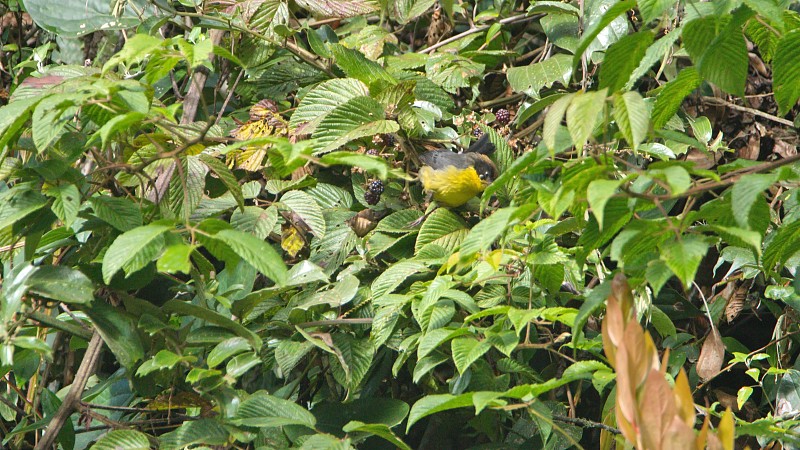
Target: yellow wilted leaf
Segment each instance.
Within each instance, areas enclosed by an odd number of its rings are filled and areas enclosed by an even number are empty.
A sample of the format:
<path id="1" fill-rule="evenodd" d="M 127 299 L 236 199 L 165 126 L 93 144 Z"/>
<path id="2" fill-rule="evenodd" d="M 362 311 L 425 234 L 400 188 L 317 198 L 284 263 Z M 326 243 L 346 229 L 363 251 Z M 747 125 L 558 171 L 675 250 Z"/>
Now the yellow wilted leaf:
<path id="1" fill-rule="evenodd" d="M 734 419 L 733 414 L 730 408 L 727 408 L 725 412 L 722 416 L 718 427 L 717 436 L 720 440 L 724 450 L 733 450 L 735 438 L 734 427 Z"/>
<path id="2" fill-rule="evenodd" d="M 305 247 L 305 240 L 296 227 L 292 225 L 288 225 L 288 227 L 283 230 L 281 240 L 281 246 L 293 259 Z"/>
<path id="3" fill-rule="evenodd" d="M 693 426 L 696 417 L 695 412 L 693 399 L 687 376 L 684 370 L 682 368 L 675 380 L 674 393 L 678 409 L 678 413 L 681 419 L 686 423 Z"/>

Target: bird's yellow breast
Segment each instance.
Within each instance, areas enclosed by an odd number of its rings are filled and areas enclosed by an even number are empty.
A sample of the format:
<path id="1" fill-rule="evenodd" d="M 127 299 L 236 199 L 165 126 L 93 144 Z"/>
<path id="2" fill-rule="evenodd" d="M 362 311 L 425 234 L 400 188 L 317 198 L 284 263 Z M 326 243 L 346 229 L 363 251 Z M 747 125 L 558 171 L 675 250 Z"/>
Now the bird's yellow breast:
<path id="1" fill-rule="evenodd" d="M 484 190 L 485 186 L 475 169 L 471 167 L 464 169 L 458 169 L 453 166 L 448 166 L 440 170 L 436 170 L 429 166 L 423 166 L 419 171 L 419 177 L 426 191 L 433 193 L 433 198 L 442 205 L 450 207 L 456 207 L 462 205 Z"/>

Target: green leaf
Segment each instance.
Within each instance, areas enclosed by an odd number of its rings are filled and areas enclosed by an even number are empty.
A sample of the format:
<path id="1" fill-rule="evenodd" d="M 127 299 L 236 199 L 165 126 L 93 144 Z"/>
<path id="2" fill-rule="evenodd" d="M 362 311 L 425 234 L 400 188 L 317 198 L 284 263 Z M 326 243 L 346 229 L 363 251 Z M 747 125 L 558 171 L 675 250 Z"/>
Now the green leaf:
<path id="1" fill-rule="evenodd" d="M 789 224 L 784 224 L 778 228 L 771 240 L 769 240 L 763 254 L 763 265 L 765 271 L 774 271 L 776 264 L 782 265 L 800 249 L 800 221 L 796 221 Z"/>
<path id="2" fill-rule="evenodd" d="M 399 126 L 396 122 L 384 119 L 385 115 L 383 105 L 368 96 L 362 96 L 351 99 L 345 103 L 338 106 L 321 121 L 314 135 L 315 141 L 315 148 L 317 153 L 325 153 L 338 149 L 352 140 L 381 133 L 393 133 L 399 130 Z"/>
<path id="3" fill-rule="evenodd" d="M 800 97 L 800 29 L 796 29 L 785 34 L 778 43 L 773 63 L 773 82 L 775 99 L 779 106 L 779 114 L 784 115 L 794 107 Z"/>
<path id="4" fill-rule="evenodd" d="M 391 293 L 412 275 L 421 271 L 426 268 L 425 264 L 417 261 L 409 260 L 405 260 L 397 263 L 391 266 L 381 273 L 373 282 L 371 287 L 373 298 L 379 298 L 384 295 Z"/>
<path id="5" fill-rule="evenodd" d="M 156 222 L 130 230 L 117 237 L 105 253 L 102 265 L 103 281 L 110 284 L 111 279 L 120 269 L 124 269 L 127 275 L 137 271 L 142 268 L 155 258 L 162 249 L 164 244 L 163 234 L 173 228 L 173 223 L 165 221 L 166 222 Z"/>
<path id="6" fill-rule="evenodd" d="M 220 364 L 226 359 L 240 353 L 251 350 L 251 345 L 247 340 L 241 337 L 233 337 L 218 344 L 210 351 L 207 357 L 207 364 L 209 368 L 214 368 Z"/>
<path id="7" fill-rule="evenodd" d="M 134 124 L 138 124 L 142 122 L 146 115 L 140 112 L 134 111 L 129 111 L 129 112 L 122 114 L 113 117 L 101 127 L 98 131 L 94 133 L 89 141 L 90 144 L 100 138 L 102 147 L 105 148 L 109 145 L 111 139 L 122 132 L 129 131 Z"/>
<path id="8" fill-rule="evenodd" d="M 597 220 L 601 230 L 603 226 L 603 214 L 605 206 L 609 199 L 615 194 L 617 189 L 621 183 L 621 180 L 595 180 L 590 182 L 587 188 L 587 199 L 590 207 Z"/>
<path id="9" fill-rule="evenodd" d="M 345 73 L 348 77 L 358 79 L 368 86 L 377 81 L 385 81 L 391 83 L 396 83 L 396 80 L 381 66 L 377 63 L 366 58 L 361 52 L 347 48 L 339 44 L 329 44 L 336 63 Z"/>
<path id="10" fill-rule="evenodd" d="M 351 421 L 341 429 L 346 433 L 359 432 L 366 433 L 380 437 L 387 441 L 395 447 L 401 450 L 412 450 L 411 447 L 406 444 L 393 433 L 388 425 L 384 424 L 368 424 L 358 421 Z"/>
<path id="11" fill-rule="evenodd" d="M 514 91 L 519 92 L 523 92 L 532 97 L 538 99 L 540 90 L 545 87 L 552 87 L 555 82 L 560 82 L 563 86 L 568 87 L 572 74 L 571 56 L 564 54 L 556 54 L 546 60 L 526 66 L 516 67 L 509 68 L 507 73 L 508 81 Z"/>
<path id="12" fill-rule="evenodd" d="M 682 30 L 682 26 L 671 31 L 665 36 L 658 39 L 651 45 L 647 49 L 644 56 L 639 63 L 637 67 L 633 71 L 624 87 L 626 90 L 630 90 L 639 79 L 647 73 L 654 64 L 663 60 L 664 56 L 673 49 L 674 44 L 681 35 Z"/>
<path id="13" fill-rule="evenodd" d="M 452 359 L 459 373 L 463 374 L 474 362 L 489 350 L 493 346 L 486 340 L 479 341 L 473 337 L 464 337 L 451 340 Z"/>
<path id="14" fill-rule="evenodd" d="M 176 244 L 168 245 L 157 261 L 157 270 L 161 272 L 170 273 L 174 274 L 180 272 L 185 274 L 189 274 L 191 270 L 191 265 L 190 256 L 196 247 L 182 243 Z"/>
<path id="15" fill-rule="evenodd" d="M 263 240 L 249 234 L 237 230 L 223 229 L 213 235 L 213 239 L 220 241 L 226 244 L 245 261 L 271 280 L 278 286 L 282 286 L 286 283 L 287 277 L 287 268 L 281 257 L 273 247 Z"/>
<path id="16" fill-rule="evenodd" d="M 637 0 L 639 10 L 643 18 L 643 24 L 645 25 L 661 16 L 665 12 L 671 8 L 675 7 L 675 2 L 671 0 Z"/>
<path id="17" fill-rule="evenodd" d="M 445 208 L 438 208 L 426 219 L 419 231 L 415 244 L 415 253 L 419 252 L 424 246 L 430 243 L 435 243 L 450 251 L 454 250 L 462 240 L 468 231 L 465 223 L 460 217 Z"/>
<path id="18" fill-rule="evenodd" d="M 30 118 L 33 111 L 43 97 L 40 96 L 28 97 L 30 98 L 17 99 L 0 108 L 0 160 L 4 159 L 9 149 L 7 146 Z"/>
<path id="19" fill-rule="evenodd" d="M 409 414 L 408 423 L 406 430 L 407 433 L 414 424 L 424 417 L 440 412 L 464 407 L 473 406 L 473 392 L 469 392 L 464 394 L 458 395 L 447 394 L 431 395 L 423 397 L 413 405 Z"/>
<path id="20" fill-rule="evenodd" d="M 244 198 L 241 187 L 238 182 L 235 176 L 227 166 L 220 160 L 208 154 L 200 154 L 199 159 L 218 177 L 235 199 L 240 210 L 244 210 Z"/>
<path id="21" fill-rule="evenodd" d="M 649 130 L 649 110 L 643 99 L 639 93 L 634 91 L 629 91 L 622 94 L 615 95 L 614 100 L 614 109 L 613 114 L 621 133 L 631 147 L 636 151 L 640 143 L 644 141 Z"/>
<path id="22" fill-rule="evenodd" d="M 314 132 L 325 116 L 339 106 L 356 97 L 367 96 L 369 92 L 367 86 L 359 80 L 348 78 L 329 80 L 319 84 L 303 97 L 297 109 L 293 114 L 290 121 L 290 127 L 295 128 L 301 127 L 304 134 L 310 134 Z"/>
<path id="23" fill-rule="evenodd" d="M 661 251 L 661 258 L 680 280 L 685 288 L 690 288 L 701 261 L 706 254 L 709 245 L 706 239 L 700 236 L 694 235 L 684 235 L 676 239 L 669 239 L 661 243 L 660 247 Z"/>
<path id="24" fill-rule="evenodd" d="M 589 46 L 602 31 L 618 17 L 636 6 L 636 0 L 624 0 L 614 4 L 605 12 L 600 20 L 590 29 L 584 33 L 573 57 L 572 66 L 576 68 L 579 64 L 582 56 Z"/>
<path id="25" fill-rule="evenodd" d="M 747 48 L 741 26 L 744 13 L 739 12 L 731 20 L 710 16 L 690 21 L 685 25 L 682 35 L 685 47 L 695 63 L 700 74 L 709 81 L 715 84 L 725 91 L 739 96 L 743 95 L 749 62 L 747 52 Z"/>
<path id="26" fill-rule="evenodd" d="M 550 108 L 545 116 L 542 134 L 544 143 L 551 152 L 555 152 L 558 132 L 561 127 L 561 123 L 569 106 L 576 94 L 567 94 L 555 101 Z"/>
<path id="27" fill-rule="evenodd" d="M 95 215 L 118 230 L 126 232 L 142 225 L 143 220 L 140 208 L 129 199 L 127 198 L 103 196 L 97 196 L 89 199 L 91 205 Z"/>
<path id="28" fill-rule="evenodd" d="M 660 129 L 677 113 L 683 100 L 702 83 L 702 79 L 696 69 L 689 67 L 685 67 L 679 73 L 677 78 L 667 83 L 657 96 L 653 107 L 652 120 L 654 129 Z"/>
<path id="29" fill-rule="evenodd" d="M 228 444 L 229 438 L 229 433 L 223 425 L 218 419 L 201 419 L 185 422 L 179 427 L 173 431 L 159 436 L 159 444 L 158 448 L 162 450 L 175 450 L 188 448 L 192 447 L 196 444 L 204 444 L 208 446 L 224 446 Z"/>
<path id="30" fill-rule="evenodd" d="M 309 411 L 293 402 L 270 395 L 265 391 L 258 391 L 248 397 L 242 402 L 234 416 L 230 419 L 231 423 L 243 426 L 264 428 L 291 425 L 298 425 L 313 429 L 316 423 L 316 418 Z"/>
<path id="31" fill-rule="evenodd" d="M 45 265 L 37 268 L 28 278 L 26 282 L 29 292 L 51 299 L 72 304 L 85 304 L 91 302 L 94 298 L 94 287 L 90 279 L 80 271 L 68 267 Z"/>
<path id="32" fill-rule="evenodd" d="M 136 324 L 129 315 L 123 312 L 120 308 L 116 308 L 102 301 L 94 301 L 84 310 L 91 320 L 93 326 L 99 333 L 108 347 L 122 366 L 130 370 L 139 361 L 144 357 L 144 347 L 138 334 Z"/>
<path id="33" fill-rule="evenodd" d="M 149 450 L 151 445 L 146 434 L 133 430 L 112 430 L 96 442 L 91 448 L 91 450 Z"/>
<path id="34" fill-rule="evenodd" d="M 583 147 L 591 135 L 600 119 L 605 107 L 607 89 L 603 89 L 595 92 L 576 92 L 566 111 L 567 126 L 574 145 L 579 149 Z"/>
<path id="35" fill-rule="evenodd" d="M 55 2 L 44 0 L 25 0 L 25 9 L 39 26 L 53 34 L 68 36 L 75 38 L 101 30 L 116 30 L 127 29 L 138 26 L 141 22 L 140 15 L 142 10 L 147 10 L 147 2 L 139 0 L 133 1 L 118 13 L 112 12 L 111 3 L 103 0 L 66 0 Z"/>
<path id="36" fill-rule="evenodd" d="M 472 228 L 461 244 L 460 251 L 460 257 L 465 260 L 475 254 L 488 248 L 501 236 L 507 232 L 509 224 L 518 211 L 518 207 L 506 207 L 498 210 L 488 217 L 482 220 Z"/>
<path id="37" fill-rule="evenodd" d="M 7 191 L 0 193 L 0 229 L 8 227 L 23 220 L 28 215 L 44 207 L 47 203 L 47 199 L 34 189 L 32 185 L 28 184 L 18 184 Z"/>
<path id="38" fill-rule="evenodd" d="M 643 31 L 625 36 L 615 43 L 607 50 L 600 68 L 599 77 L 599 89 L 608 88 L 613 93 L 623 88 L 628 81 L 631 75 L 640 63 L 650 45 L 652 44 L 654 37 L 653 33 L 649 31 Z"/>
<path id="39" fill-rule="evenodd" d="M 324 237 L 326 230 L 326 224 L 321 207 L 310 195 L 305 192 L 297 190 L 293 190 L 285 193 L 280 200 L 287 208 L 299 216 L 311 230 L 312 234 L 319 238 Z"/>
<path id="40" fill-rule="evenodd" d="M 731 190 L 731 209 L 736 222 L 742 227 L 746 229 L 753 229 L 751 214 L 757 213 L 754 208 L 757 201 L 765 201 L 762 193 L 773 185 L 777 180 L 777 174 L 748 174 L 740 178 L 733 186 Z"/>
<path id="41" fill-rule="evenodd" d="M 43 187 L 42 192 L 46 195 L 54 199 L 51 209 L 62 222 L 65 226 L 70 227 L 76 218 L 80 207 L 81 196 L 77 187 L 73 184 L 62 184 L 56 186 L 50 185 Z"/>
<path id="42" fill-rule="evenodd" d="M 426 62 L 425 69 L 428 78 L 446 91 L 452 94 L 456 93 L 457 89 L 469 87 L 478 82 L 483 74 L 485 66 L 464 57 L 452 55 L 448 53 L 438 53 L 429 56 Z"/>
<path id="43" fill-rule="evenodd" d="M 260 348 L 263 344 L 262 340 L 257 334 L 240 324 L 208 308 L 177 300 L 168 300 L 162 308 L 166 314 L 175 313 L 195 317 L 215 325 L 217 325 L 231 331 L 237 335 L 248 340 L 253 348 Z"/>
<path id="44" fill-rule="evenodd" d="M 354 152 L 349 152 L 342 151 L 329 153 L 320 158 L 319 163 L 326 165 L 343 165 L 360 168 L 369 173 L 373 174 L 384 181 L 387 177 L 390 166 L 384 159 Z"/>

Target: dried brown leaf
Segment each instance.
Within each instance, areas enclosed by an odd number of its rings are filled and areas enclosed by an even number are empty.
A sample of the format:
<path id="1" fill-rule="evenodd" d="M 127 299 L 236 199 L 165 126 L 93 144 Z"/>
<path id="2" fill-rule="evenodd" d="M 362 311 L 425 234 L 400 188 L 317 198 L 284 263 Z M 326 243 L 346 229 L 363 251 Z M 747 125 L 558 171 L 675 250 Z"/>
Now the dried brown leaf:
<path id="1" fill-rule="evenodd" d="M 703 345 L 697 362 L 696 369 L 698 375 L 701 379 L 706 380 L 711 379 L 719 373 L 724 361 L 725 348 L 720 335 L 716 328 L 712 328 L 711 332 L 706 339 Z"/>

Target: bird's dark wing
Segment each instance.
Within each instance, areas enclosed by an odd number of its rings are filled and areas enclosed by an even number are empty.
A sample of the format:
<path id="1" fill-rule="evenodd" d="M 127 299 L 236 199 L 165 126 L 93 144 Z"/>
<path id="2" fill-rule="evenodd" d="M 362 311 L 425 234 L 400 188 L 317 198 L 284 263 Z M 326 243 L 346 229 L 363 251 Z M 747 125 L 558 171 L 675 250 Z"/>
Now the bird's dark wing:
<path id="1" fill-rule="evenodd" d="M 466 158 L 464 154 L 459 154 L 446 150 L 434 150 L 420 154 L 420 160 L 423 165 L 429 166 L 436 170 L 442 170 L 449 166 L 453 166 L 458 169 L 466 169 L 472 165 L 472 161 L 470 158 Z"/>
<path id="2" fill-rule="evenodd" d="M 485 133 L 465 151 L 468 153 L 477 153 L 485 155 L 490 155 L 494 152 L 496 148 L 494 144 L 490 141 L 487 133 Z"/>

